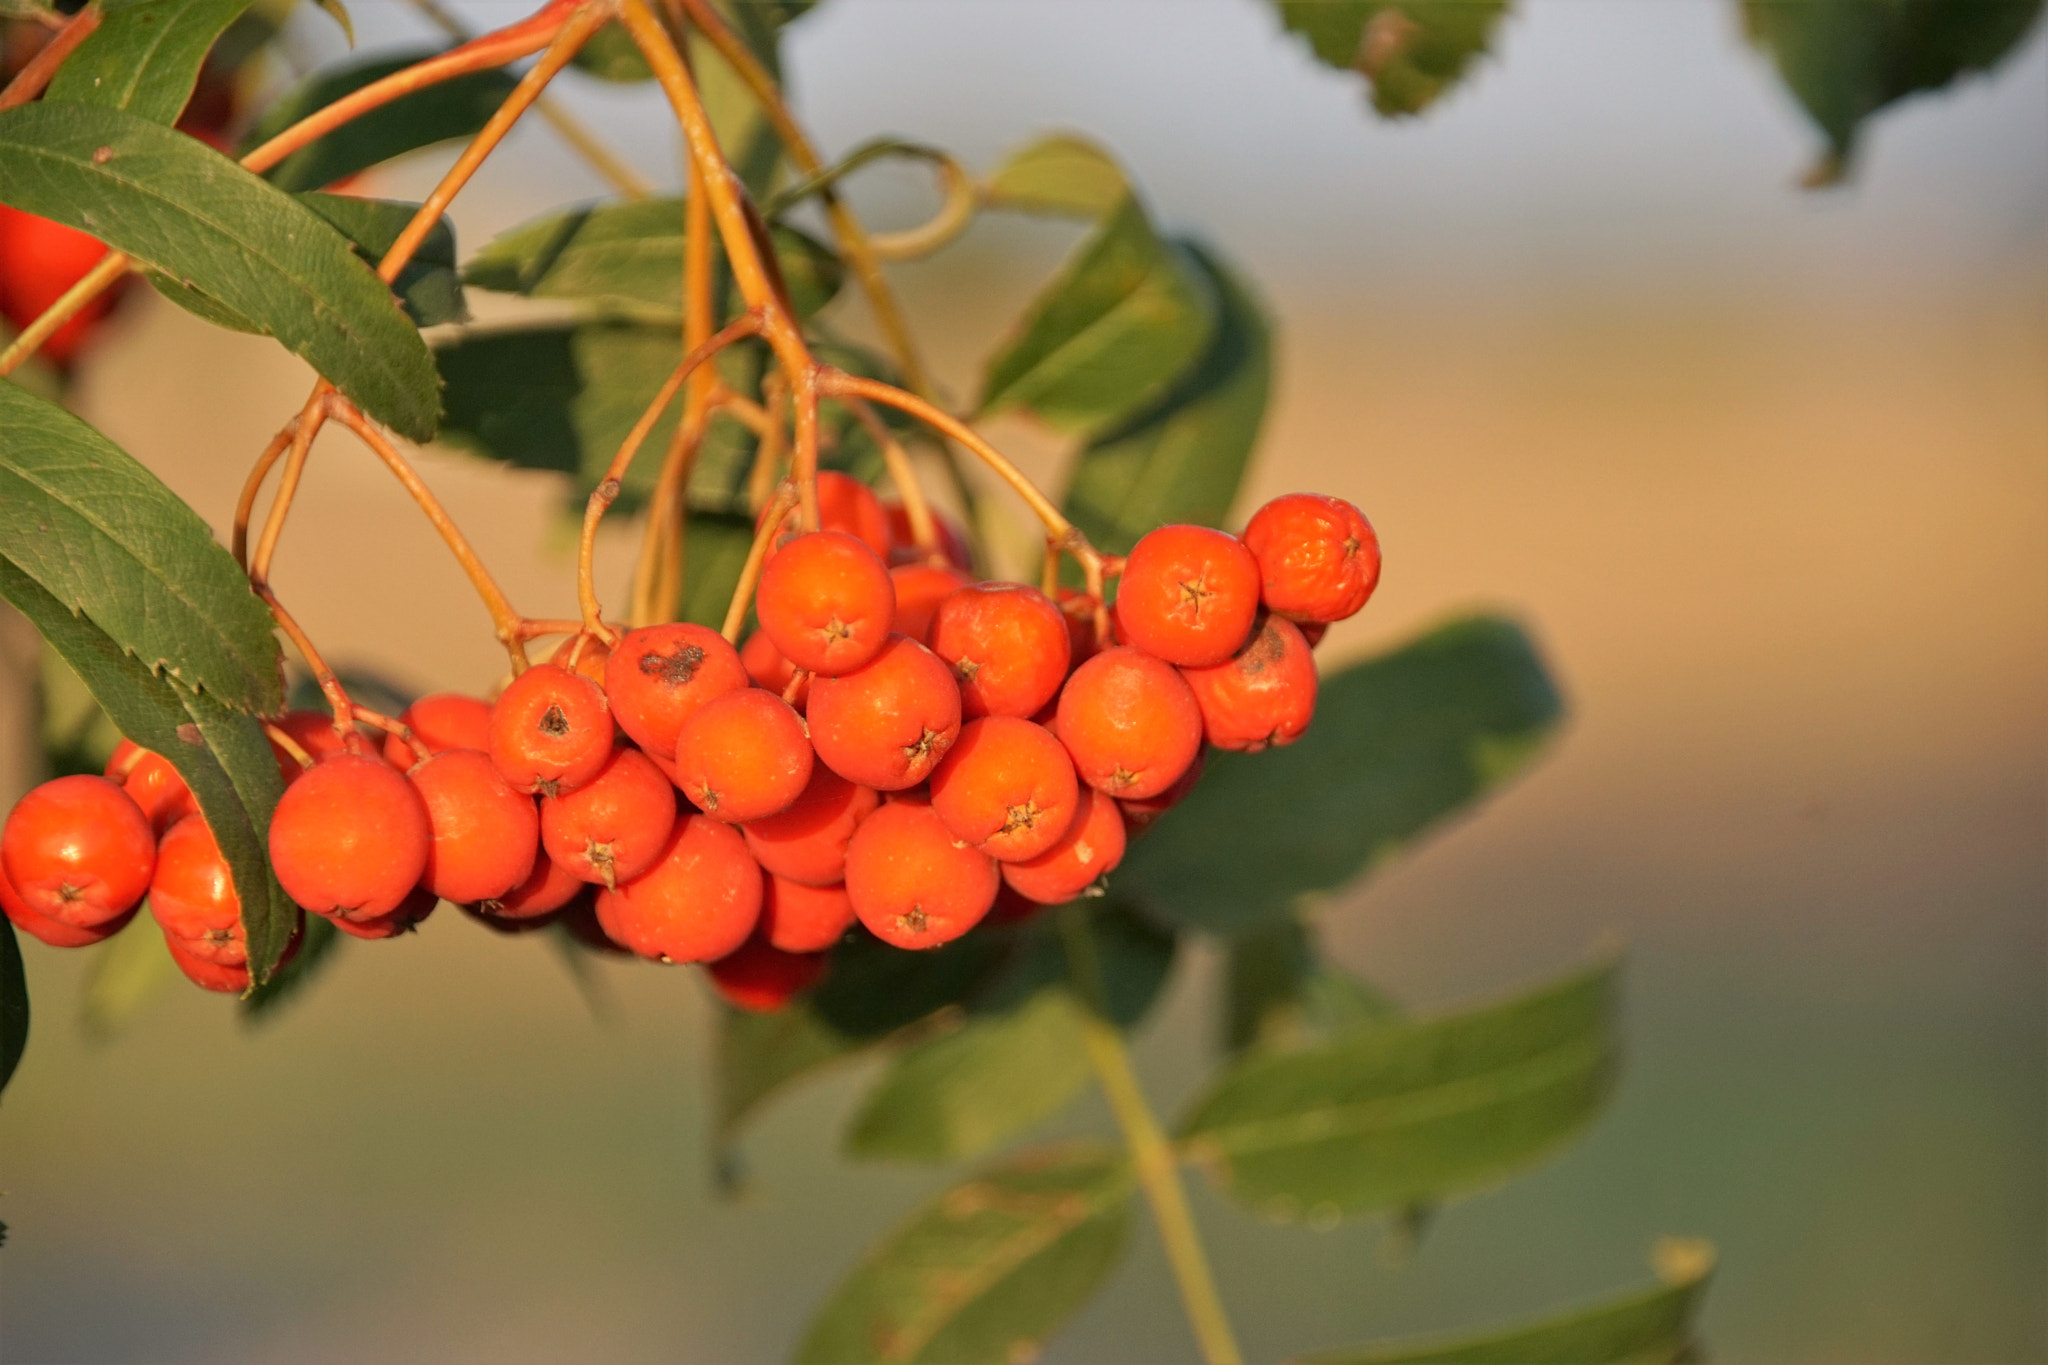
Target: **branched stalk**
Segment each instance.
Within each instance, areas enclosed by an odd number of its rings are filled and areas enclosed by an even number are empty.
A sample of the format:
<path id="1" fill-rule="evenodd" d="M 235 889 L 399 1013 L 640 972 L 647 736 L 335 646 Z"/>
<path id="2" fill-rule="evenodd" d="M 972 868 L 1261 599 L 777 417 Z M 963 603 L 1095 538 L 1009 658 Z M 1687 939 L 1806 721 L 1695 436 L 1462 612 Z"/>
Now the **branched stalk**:
<path id="1" fill-rule="evenodd" d="M 416 761 L 422 762 L 433 756 L 432 752 L 410 727 L 402 721 L 354 703 L 352 708 L 355 720 L 395 736 L 412 750 Z"/>
<path id="2" fill-rule="evenodd" d="M 354 725 L 355 708 L 342 685 L 309 637 L 285 608 L 268 583 L 254 583 L 253 588 L 308 666 L 332 712 L 334 729 L 341 738 L 346 752 L 361 753 L 362 740 Z"/>
<path id="3" fill-rule="evenodd" d="M 929 559 L 939 556 L 936 527 L 909 455 L 865 399 L 850 396 L 844 401 L 880 448 L 892 482 L 902 500 L 914 543 L 922 555 Z"/>
<path id="4" fill-rule="evenodd" d="M 796 504 L 796 494 L 792 482 L 785 480 L 771 499 L 757 527 L 720 631 L 728 642 L 737 645 L 741 629 L 771 543 L 785 517 Z"/>

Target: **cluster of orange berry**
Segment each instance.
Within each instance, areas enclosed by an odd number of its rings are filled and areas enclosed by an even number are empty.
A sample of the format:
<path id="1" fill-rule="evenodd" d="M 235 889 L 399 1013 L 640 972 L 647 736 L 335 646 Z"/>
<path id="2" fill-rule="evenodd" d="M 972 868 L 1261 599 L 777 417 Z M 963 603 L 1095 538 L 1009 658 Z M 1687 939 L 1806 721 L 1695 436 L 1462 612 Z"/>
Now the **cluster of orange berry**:
<path id="1" fill-rule="evenodd" d="M 630 629 L 609 645 L 581 636 L 561 658 L 520 672 L 494 702 L 444 693 L 416 701 L 380 753 L 318 712 L 291 712 L 278 724 L 316 761 L 308 768 L 279 750 L 288 785 L 269 825 L 270 862 L 296 904 L 361 938 L 402 933 L 444 899 L 510 931 L 568 916 L 588 937 L 661 962 L 701 962 L 734 1004 L 773 1009 L 814 982 L 853 923 L 908 950 L 947 943 L 991 914 L 1013 917 L 1081 896 L 1122 860 L 1126 839 L 1184 796 L 1199 777 L 1204 745 L 1247 751 L 1294 741 L 1310 723 L 1318 683 L 1311 648 L 1328 624 L 1360 610 L 1378 581 L 1379 547 L 1367 520 L 1345 500 L 1297 493 L 1267 503 L 1239 536 L 1195 525 L 1162 526 L 1143 537 L 1123 562 L 1112 612 L 1089 595 L 972 578 L 950 527 L 934 555 L 904 545 L 906 517 L 852 478 L 820 475 L 821 530 L 778 534 L 759 575 L 756 633 L 737 649 L 717 632 L 689 622 Z M 94 942 L 121 927 L 145 895 L 179 965 L 201 986 L 236 991 L 249 982 L 234 887 L 214 839 L 170 763 L 124 742 L 104 777 L 60 777 L 24 797 L 0 831 L 0 901 L 17 926 L 54 945 Z"/>

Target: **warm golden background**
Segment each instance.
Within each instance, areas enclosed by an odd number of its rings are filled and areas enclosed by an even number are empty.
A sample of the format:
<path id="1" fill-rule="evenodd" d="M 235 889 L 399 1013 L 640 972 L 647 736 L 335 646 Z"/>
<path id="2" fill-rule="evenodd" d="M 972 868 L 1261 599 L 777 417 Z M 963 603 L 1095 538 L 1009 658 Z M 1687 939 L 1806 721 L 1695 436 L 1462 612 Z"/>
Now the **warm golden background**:
<path id="1" fill-rule="evenodd" d="M 1470 83 L 1416 124 L 1373 121 L 1356 80 L 1317 67 L 1257 1 L 830 0 L 791 32 L 792 86 L 829 151 L 885 130 L 950 145 L 978 166 L 1048 126 L 1085 128 L 1126 159 L 1164 221 L 1211 237 L 1259 281 L 1282 327 L 1276 398 L 1246 504 L 1301 486 L 1346 494 L 1381 528 L 1390 567 L 1378 599 L 1325 647 L 1335 659 L 1378 647 L 1467 604 L 1504 605 L 1532 626 L 1570 697 L 1571 722 L 1532 777 L 1331 909 L 1330 941 L 1343 962 L 1420 1005 L 1546 976 L 1610 932 L 1630 941 L 1627 1072 L 1591 1139 L 1526 1179 L 1447 1209 L 1409 1265 L 1384 1263 L 1380 1228 L 1270 1229 L 1197 1195 L 1248 1350 L 1258 1360 L 1380 1334 L 1512 1315 L 1636 1280 L 1656 1234 L 1708 1235 L 1724 1252 L 1705 1333 L 1717 1361 L 1990 1362 L 2048 1358 L 2048 999 L 2043 936 L 2048 556 L 2048 47 L 2039 31 L 2000 73 L 1877 119 L 1855 184 L 1817 195 L 1793 187 L 1817 141 L 1723 2 L 1528 0 Z M 942 1176 L 838 1162 L 831 1129 L 867 1072 L 849 1072 L 775 1105 L 750 1141 L 751 1197 L 721 1202 L 706 1168 L 704 1000 L 684 971 L 606 969 L 600 1022 L 544 945 L 499 940 L 446 911 L 410 941 L 360 947 L 273 1026 L 242 1030 L 226 1002 L 178 989 L 115 1043 L 88 1047 L 73 1024 L 86 957 L 27 945 L 36 1035 L 0 1116 L 0 1357 L 10 1361 L 773 1361 L 814 1304 L 863 1246 Z M 487 687 L 495 648 L 452 566 L 375 462 L 336 439 L 321 445 L 280 563 L 279 585 L 332 655 L 426 687 Z M 297 361 L 140 299 L 77 391 L 78 408 L 223 526 L 245 464 L 305 391 Z M 898 275 L 958 397 L 971 397 L 980 355 L 1074 238 L 1067 227 L 987 222 L 942 260 Z M 547 483 L 437 455 L 424 466 L 526 611 L 567 612 L 574 603 Z M 1047 1354 L 1058 1362 L 1167 1361 L 1193 1354 L 1148 1229 L 1130 1263 Z M 456 214 L 467 244 L 595 185 L 535 128 Z M 1154 1091 L 1176 1102 L 1205 1072 L 1214 956 L 1186 958 L 1140 1053 Z M 584 86 L 574 95 L 651 173 L 674 176 L 648 99 Z M 911 222 L 928 204 L 915 174 L 878 173 L 859 192 L 877 221 Z M 355 3 L 366 47 L 425 32 L 400 4 Z M 447 158 L 429 154 L 382 180 L 380 192 L 417 194 Z M 295 32 L 309 56 L 338 47 L 310 10 Z M 480 24 L 517 7 L 467 5 Z"/>

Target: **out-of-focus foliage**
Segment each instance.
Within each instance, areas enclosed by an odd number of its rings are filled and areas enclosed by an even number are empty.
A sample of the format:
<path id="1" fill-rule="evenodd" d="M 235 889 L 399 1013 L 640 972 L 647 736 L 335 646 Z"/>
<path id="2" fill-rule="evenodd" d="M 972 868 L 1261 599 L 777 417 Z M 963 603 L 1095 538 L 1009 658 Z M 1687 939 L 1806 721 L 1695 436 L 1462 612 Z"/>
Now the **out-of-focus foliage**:
<path id="1" fill-rule="evenodd" d="M 1382 116 L 1400 118 L 1422 113 L 1460 80 L 1487 51 L 1501 19 L 1510 9 L 1509 0 L 1275 0 L 1287 29 L 1306 37 L 1315 56 L 1328 66 L 1357 72 L 1370 83 L 1372 106 Z"/>

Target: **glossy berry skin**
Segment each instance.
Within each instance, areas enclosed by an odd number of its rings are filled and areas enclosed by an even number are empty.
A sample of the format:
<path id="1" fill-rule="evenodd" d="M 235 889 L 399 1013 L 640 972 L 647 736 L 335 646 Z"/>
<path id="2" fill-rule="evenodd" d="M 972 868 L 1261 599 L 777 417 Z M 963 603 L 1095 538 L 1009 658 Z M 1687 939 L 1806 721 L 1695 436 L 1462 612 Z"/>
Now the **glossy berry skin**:
<path id="1" fill-rule="evenodd" d="M 92 928 L 131 912 L 147 890 L 156 859 L 155 838 L 147 817 L 122 788 L 100 776 L 78 775 L 56 778 L 29 791 L 8 815 L 0 834 L 0 868 L 26 905 L 37 913 L 78 928 Z"/>
<path id="2" fill-rule="evenodd" d="M 1079 590 L 1063 588 L 1058 591 L 1056 600 L 1068 633 L 1070 649 L 1070 667 L 1078 666 L 1112 643 L 1126 643 L 1117 632 L 1115 612 L 1106 609 L 1104 615 L 1111 638 L 1106 641 L 1098 636 L 1095 616 L 1096 598 Z"/>
<path id="3" fill-rule="evenodd" d="M 1176 666 L 1206 666 L 1227 660 L 1247 639 L 1260 602 L 1259 563 L 1241 541 L 1223 532 L 1194 525 L 1170 525 L 1154 529 L 1139 540 L 1127 558 L 1114 608 L 1119 631 L 1128 642 Z"/>
<path id="4" fill-rule="evenodd" d="M 720 995 L 736 1008 L 759 1013 L 773 1012 L 784 1008 L 789 1001 L 815 985 L 825 974 L 828 958 L 821 952 L 794 953 L 777 948 L 757 935 L 731 954 L 707 964 L 707 972 Z"/>
<path id="5" fill-rule="evenodd" d="M 142 749 L 125 738 L 115 747 L 104 774 L 109 780 L 117 782 L 143 812 L 158 835 L 186 816 L 197 812 L 197 804 L 184 781 L 167 759 L 152 751 Z"/>
<path id="6" fill-rule="evenodd" d="M 1011 717 L 988 717 L 968 722 L 930 780 L 932 807 L 953 834 L 1000 861 L 1021 861 L 1045 852 L 1063 835 L 1076 814 L 1079 785 L 1071 762 L 1060 742 L 1040 725 Z"/>
<path id="7" fill-rule="evenodd" d="M 1381 553 L 1376 534 L 1359 509 L 1344 499 L 1314 494 L 1290 494 L 1274 499 L 1255 513 L 1242 536 L 1259 567 L 1262 599 L 1268 610 L 1298 622 L 1326 623 L 1344 619 L 1358 612 L 1372 595 L 1381 574 Z"/>
<path id="8" fill-rule="evenodd" d="M 23 329 L 94 268 L 109 250 L 97 239 L 66 225 L 0 204 L 0 313 L 16 332 Z M 68 320 L 43 343 L 40 353 L 56 366 L 68 369 L 101 320 L 112 310 L 120 291 L 110 288 Z"/>
<path id="9" fill-rule="evenodd" d="M 483 751 L 454 747 L 417 764 L 407 776 L 427 812 L 432 837 L 421 883 L 439 899 L 470 903 L 500 896 L 523 883 L 531 874 L 538 847 L 540 820 L 533 798 L 514 790 Z"/>
<path id="10" fill-rule="evenodd" d="M 861 541 L 886 563 L 891 555 L 894 540 L 888 515 L 878 496 L 867 484 L 839 471 L 819 470 L 816 483 L 821 530 L 847 534 Z M 800 512 L 793 507 L 787 512 L 769 551 L 770 557 L 780 553 L 781 548 L 799 535 Z M 757 518 L 757 530 L 763 518 Z"/>
<path id="11" fill-rule="evenodd" d="M 757 630 L 741 645 L 740 656 L 747 673 L 754 685 L 780 696 L 785 696 L 800 714 L 806 713 L 810 688 L 810 676 L 807 672 L 793 695 L 788 695 L 790 684 L 797 679 L 797 669 L 781 653 L 764 631 Z"/>
<path id="12" fill-rule="evenodd" d="M 1118 800 L 1127 833 L 1133 837 L 1144 832 L 1164 813 L 1180 803 L 1197 786 L 1206 764 L 1208 750 L 1206 746 L 1200 750 L 1186 771 L 1167 789 L 1150 797 Z"/>
<path id="13" fill-rule="evenodd" d="M 381 915 L 361 918 L 331 917 L 330 922 L 338 929 L 354 937 L 367 940 L 378 940 L 394 938 L 413 931 L 438 908 L 439 900 L 425 887 L 415 887 L 400 903 L 396 909 Z"/>
<path id="14" fill-rule="evenodd" d="M 401 908 L 426 869 L 433 831 L 420 795 L 406 778 L 378 759 L 341 753 L 323 760 L 287 788 L 273 815 L 269 835 L 270 862 L 284 890 L 297 903 L 312 913 L 354 921 L 374 920 Z"/>
<path id="15" fill-rule="evenodd" d="M 819 759 L 846 779 L 884 792 L 913 787 L 928 777 L 958 736 L 961 722 L 961 701 L 950 668 L 927 648 L 902 636 L 892 636 L 883 650 L 865 667 L 842 677 L 820 677 L 813 681 L 808 712 L 811 740 Z"/>
<path id="16" fill-rule="evenodd" d="M 725 957 L 746 941 L 759 919 L 764 877 L 737 830 L 703 815 L 683 814 L 656 864 L 636 879 L 600 893 L 596 903 L 597 920 L 608 938 L 640 956 L 664 962 L 699 962 Z"/>
<path id="17" fill-rule="evenodd" d="M 238 994 L 247 989 L 250 979 L 246 963 L 235 965 L 224 964 L 199 954 L 190 941 L 174 937 L 165 932 L 165 945 L 174 964 L 187 979 L 204 989 L 223 994 Z"/>
<path id="18" fill-rule="evenodd" d="M 953 835 L 927 803 L 901 798 L 889 801 L 870 816 L 855 833 L 848 850 L 846 888 L 859 919 L 870 931 L 886 942 L 907 949 L 934 947 L 960 937 L 981 920 L 993 904 L 999 880 L 996 862 Z"/>
<path id="19" fill-rule="evenodd" d="M 1072 656 L 1071 635 L 1063 612 L 1035 588 L 1012 582 L 988 582 L 965 586 L 948 596 L 937 608 L 928 638 L 932 650 L 953 669 L 961 694 L 963 715 L 970 718 L 991 715 L 1030 718 L 1054 698 L 1067 674 Z"/>
<path id="20" fill-rule="evenodd" d="M 883 560 L 863 542 L 843 532 L 822 531 L 790 539 L 764 566 L 755 600 L 761 628 L 790 663 L 825 677 L 854 671 L 876 656 L 887 640 L 895 611 L 894 588 Z"/>
<path id="21" fill-rule="evenodd" d="M 197 984 L 210 990 L 239 992 L 249 986 L 246 940 L 239 915 L 239 900 L 228 865 L 203 817 L 193 815 L 176 822 L 163 838 L 147 902 L 180 969 Z M 286 957 L 296 950 L 296 941 Z"/>
<path id="22" fill-rule="evenodd" d="M 1076 817 L 1065 835 L 1046 852 L 1031 860 L 1001 864 L 1001 874 L 1007 885 L 1025 899 L 1041 904 L 1061 904 L 1076 898 L 1120 863 L 1126 848 L 1125 826 L 1117 802 L 1091 789 L 1083 788 Z"/>
<path id="23" fill-rule="evenodd" d="M 814 757 L 803 719 L 775 694 L 750 686 L 719 697 L 700 709 L 682 729 L 675 764 L 676 784 L 693 804 L 715 818 L 733 824 L 772 816 L 790 807 L 803 795 L 813 772 Z"/>
<path id="24" fill-rule="evenodd" d="M 908 511 L 901 502 L 890 501 L 883 504 L 893 542 L 889 557 L 891 563 L 897 565 L 926 562 L 927 556 L 918 548 Z M 961 571 L 972 571 L 972 559 L 964 532 L 951 518 L 936 509 L 930 509 L 935 531 L 936 550 L 945 561 Z"/>
<path id="25" fill-rule="evenodd" d="M 973 582 L 964 572 L 950 567 L 921 564 L 894 567 L 890 572 L 896 599 L 896 609 L 891 631 L 922 643 L 927 643 L 933 619 L 940 604 L 955 591 Z"/>
<path id="26" fill-rule="evenodd" d="M 502 895 L 478 902 L 474 908 L 482 916 L 496 920 L 512 921 L 543 920 L 569 904 L 590 885 L 570 870 L 563 867 L 541 850 L 536 855 L 533 868 L 525 880 Z"/>
<path id="27" fill-rule="evenodd" d="M 434 755 L 453 749 L 488 750 L 491 704 L 479 698 L 457 693 L 437 693 L 418 698 L 398 717 Z M 409 771 L 418 760 L 413 749 L 396 735 L 386 735 L 383 750 L 386 761 L 401 771 Z"/>
<path id="28" fill-rule="evenodd" d="M 675 788 L 646 754 L 628 746 L 615 749 L 595 779 L 571 792 L 542 799 L 539 831 L 547 858 L 586 882 L 612 887 L 643 874 L 662 855 L 677 819 Z"/>
<path id="29" fill-rule="evenodd" d="M 1252 752 L 1293 743 L 1307 727 L 1313 715 L 1319 680 L 1311 650 L 1296 625 L 1284 618 L 1268 614 L 1236 656 L 1222 664 L 1206 668 L 1181 670 L 1201 709 L 1207 742 L 1217 748 Z"/>
<path id="30" fill-rule="evenodd" d="M 859 824 L 881 803 L 875 790 L 847 781 L 821 762 L 814 764 L 810 781 L 796 802 L 780 813 L 747 823 L 742 830 L 750 851 L 765 870 L 777 877 L 815 887 L 835 886 L 843 881 L 847 845 Z"/>
<path id="31" fill-rule="evenodd" d="M 812 886 L 770 874 L 765 883 L 763 904 L 757 937 L 790 954 L 820 952 L 834 945 L 856 921 L 855 911 L 844 885 Z"/>
<path id="32" fill-rule="evenodd" d="M 15 927 L 51 947 L 70 948 L 89 946 L 110 937 L 128 924 L 135 910 L 90 927 L 79 927 L 45 915 L 31 908 L 0 869 L 0 910 Z"/>
<path id="33" fill-rule="evenodd" d="M 1144 798 L 1169 788 L 1194 760 L 1202 741 L 1202 716 L 1192 691 L 1179 672 L 1148 653 L 1122 645 L 1094 656 L 1074 671 L 1060 695 L 1055 728 L 1083 782 L 1116 798 Z"/>
<path id="34" fill-rule="evenodd" d="M 665 757 L 673 757 L 683 725 L 709 701 L 749 686 L 750 678 L 737 650 L 715 631 L 692 622 L 641 627 L 628 632 L 608 656 L 605 671 L 605 690 L 619 727 L 641 748 Z"/>
<path id="35" fill-rule="evenodd" d="M 512 786 L 521 792 L 554 795 L 570 792 L 594 779 L 611 756 L 615 727 L 604 691 L 589 679 L 545 663 L 528 669 L 509 685 L 493 707 L 489 737 L 489 755 Z"/>

